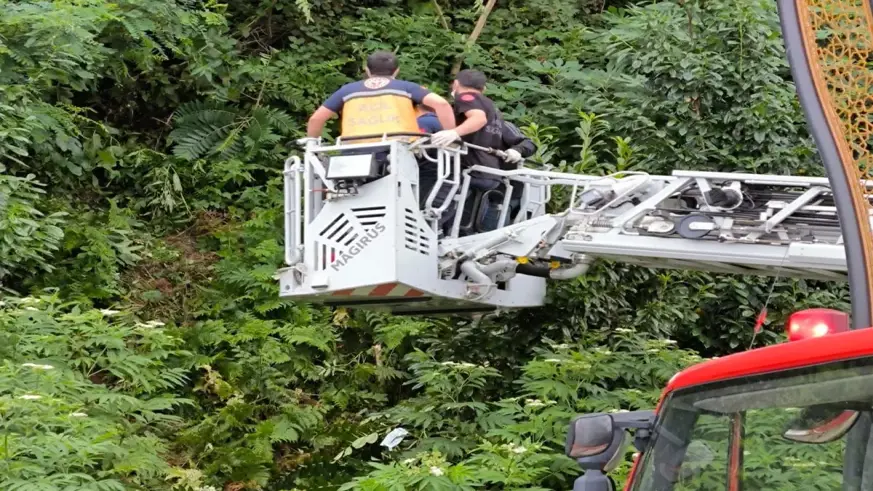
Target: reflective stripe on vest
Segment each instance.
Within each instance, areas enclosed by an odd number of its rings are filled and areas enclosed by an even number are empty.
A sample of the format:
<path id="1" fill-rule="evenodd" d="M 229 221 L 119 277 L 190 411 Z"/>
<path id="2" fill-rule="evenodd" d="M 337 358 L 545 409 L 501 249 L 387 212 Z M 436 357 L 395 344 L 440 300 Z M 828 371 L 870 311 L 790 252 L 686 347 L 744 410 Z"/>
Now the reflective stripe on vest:
<path id="1" fill-rule="evenodd" d="M 391 133 L 415 133 L 419 132 L 416 115 L 411 98 L 406 92 L 390 89 L 366 91 L 352 93 L 345 97 L 342 112 L 342 122 L 341 137 L 347 137 Z M 365 140 L 354 140 L 359 143 Z"/>

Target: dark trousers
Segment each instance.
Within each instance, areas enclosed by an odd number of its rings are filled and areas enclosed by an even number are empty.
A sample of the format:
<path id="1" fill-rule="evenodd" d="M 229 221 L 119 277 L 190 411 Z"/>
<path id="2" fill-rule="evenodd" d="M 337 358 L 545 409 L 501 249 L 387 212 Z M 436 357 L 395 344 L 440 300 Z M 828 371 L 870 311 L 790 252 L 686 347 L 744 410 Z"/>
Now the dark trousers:
<path id="1" fill-rule="evenodd" d="M 500 181 L 489 178 L 471 176 L 470 189 L 470 194 L 465 202 L 465 208 L 462 212 L 462 221 L 465 223 L 470 221 L 469 219 L 474 211 L 476 194 L 482 195 L 488 191 L 498 188 L 500 185 Z M 451 218 L 450 223 L 454 221 L 456 211 L 454 202 L 451 208 Z M 485 203 L 480 201 L 480 217 L 481 215 L 481 208 Z M 488 231 L 495 229 L 486 227 L 482 231 Z M 460 235 L 467 235 L 463 230 Z"/>
<path id="2" fill-rule="evenodd" d="M 424 209 L 426 201 L 437 181 L 437 170 L 435 164 L 428 162 L 421 162 L 419 168 L 419 200 L 420 208 Z M 470 187 L 470 194 L 465 201 L 464 219 L 468 219 L 473 210 L 473 196 L 476 192 L 481 193 L 495 189 L 500 186 L 500 181 L 488 178 L 471 176 Z M 450 234 L 457 210 L 457 203 L 453 200 L 440 217 L 439 224 L 440 228 L 446 236 Z M 432 206 L 436 208 L 440 207 L 448 197 L 452 185 L 444 183 L 435 196 Z M 499 209 L 497 214 L 487 220 L 494 221 L 495 227 L 486 230 L 493 230 L 496 226 L 497 218 L 499 218 Z M 460 188 L 456 191 L 460 192 Z"/>
<path id="3" fill-rule="evenodd" d="M 509 209 L 502 224 L 498 224 L 503 203 L 503 195 L 499 195 L 499 201 L 493 202 L 488 199 L 483 199 L 479 209 L 483 231 L 489 231 L 509 225 L 515 218 L 519 211 L 523 191 L 522 184 L 518 183 L 510 183 L 510 192 Z"/>
<path id="4" fill-rule="evenodd" d="M 420 163 L 419 168 L 419 203 L 420 209 L 424 209 L 426 202 L 437 182 L 437 167 L 435 163 L 425 161 Z M 452 221 L 454 217 L 455 202 L 451 204 L 439 219 L 439 227 L 447 235 L 450 231 Z M 432 203 L 432 207 L 439 208 L 446 200 L 451 189 L 451 184 L 443 184 L 437 192 Z"/>

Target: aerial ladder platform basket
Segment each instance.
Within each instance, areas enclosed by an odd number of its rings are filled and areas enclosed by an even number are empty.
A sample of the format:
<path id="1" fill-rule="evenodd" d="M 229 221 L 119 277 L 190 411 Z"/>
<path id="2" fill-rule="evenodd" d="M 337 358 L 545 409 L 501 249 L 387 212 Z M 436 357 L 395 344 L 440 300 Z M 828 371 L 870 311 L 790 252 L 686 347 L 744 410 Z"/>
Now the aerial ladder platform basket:
<path id="1" fill-rule="evenodd" d="M 364 142 L 349 139 L 330 146 L 309 142 L 302 157 L 290 156 L 285 163 L 285 267 L 277 272 L 281 296 L 307 302 L 390 311 L 397 314 L 453 314 L 537 307 L 545 303 L 547 281 L 574 278 L 584 273 L 597 258 L 649 267 L 832 280 L 846 280 L 845 254 L 831 190 L 827 178 L 708 172 L 677 171 L 666 177 L 631 171 L 602 177 L 526 168 L 503 170 L 460 165 L 469 145 L 441 148 L 429 145 L 426 135 L 383 135 Z M 483 193 L 472 188 L 471 171 L 500 181 L 499 188 Z M 418 172 L 421 166 L 434 166 L 438 181 L 431 189 L 421 189 Z M 546 206 L 559 192 L 565 207 L 547 212 Z M 490 231 L 482 227 L 486 211 L 500 227 Z M 447 217 L 453 217 L 445 235 L 441 224 Z"/>

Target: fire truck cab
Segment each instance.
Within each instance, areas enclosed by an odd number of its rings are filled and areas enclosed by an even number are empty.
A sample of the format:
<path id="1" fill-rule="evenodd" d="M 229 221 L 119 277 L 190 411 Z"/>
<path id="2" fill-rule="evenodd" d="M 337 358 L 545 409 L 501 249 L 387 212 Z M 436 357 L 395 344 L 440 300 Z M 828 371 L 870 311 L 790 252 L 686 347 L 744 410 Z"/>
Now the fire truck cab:
<path id="1" fill-rule="evenodd" d="M 625 491 L 721 490 L 730 491 L 820 490 L 853 491 L 873 490 L 873 438 L 870 431 L 873 418 L 873 329 L 850 330 L 846 314 L 826 309 L 812 309 L 796 313 L 788 320 L 788 342 L 707 361 L 683 370 L 670 380 L 655 411 L 589 414 L 575 418 L 569 428 L 565 454 L 577 460 L 584 473 L 576 482 L 573 491 L 612 491 L 616 486 L 609 474 L 625 458 L 630 430 L 637 451 Z"/>

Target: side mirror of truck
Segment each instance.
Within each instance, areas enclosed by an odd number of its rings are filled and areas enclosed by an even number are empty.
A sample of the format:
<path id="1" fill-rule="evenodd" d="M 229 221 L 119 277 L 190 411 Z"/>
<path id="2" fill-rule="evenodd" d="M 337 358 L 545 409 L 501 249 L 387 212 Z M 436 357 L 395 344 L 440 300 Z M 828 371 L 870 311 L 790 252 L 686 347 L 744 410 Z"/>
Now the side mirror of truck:
<path id="1" fill-rule="evenodd" d="M 817 444 L 833 442 L 843 437 L 853 426 L 859 417 L 860 412 L 840 407 L 831 407 L 827 405 L 807 407 L 795 418 L 789 422 L 783 434 L 784 439 L 796 442 Z"/>
<path id="2" fill-rule="evenodd" d="M 605 414 L 601 413 L 579 416 L 572 420 L 568 431 L 564 454 L 577 461 L 585 473 L 574 482 L 574 491 L 615 491 L 615 484 L 607 474 L 617 467 L 622 458 L 629 439 L 628 429 L 636 429 L 638 433 L 636 445 L 642 447 L 647 440 L 645 436 L 650 428 L 655 414 L 651 411 L 639 411 L 630 413 Z"/>
<path id="3" fill-rule="evenodd" d="M 617 427 L 612 416 L 605 414 L 595 414 L 578 417 L 572 421 L 568 433 L 565 448 L 566 455 L 576 460 L 585 472 L 581 477 L 574 482 L 574 491 L 615 491 L 614 481 L 606 474 L 616 466 L 621 456 L 626 443 L 627 434 L 624 429 Z"/>
<path id="4" fill-rule="evenodd" d="M 592 414 L 577 417 L 572 421 L 568 432 L 565 450 L 567 456 L 576 460 L 583 469 L 607 472 L 615 467 L 627 443 L 628 434 L 625 427 L 616 423 L 615 419 L 610 414 Z"/>
<path id="5" fill-rule="evenodd" d="M 615 432 L 613 418 L 607 414 L 592 414 L 578 417 L 572 421 L 568 433 L 565 448 L 566 455 L 575 459 L 595 457 L 604 453 L 613 442 Z"/>

